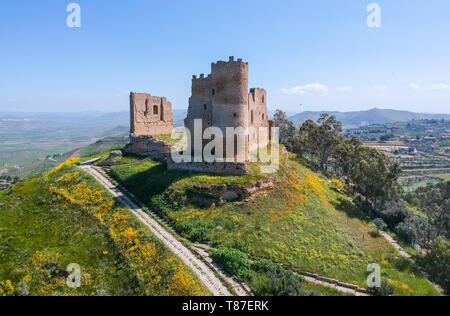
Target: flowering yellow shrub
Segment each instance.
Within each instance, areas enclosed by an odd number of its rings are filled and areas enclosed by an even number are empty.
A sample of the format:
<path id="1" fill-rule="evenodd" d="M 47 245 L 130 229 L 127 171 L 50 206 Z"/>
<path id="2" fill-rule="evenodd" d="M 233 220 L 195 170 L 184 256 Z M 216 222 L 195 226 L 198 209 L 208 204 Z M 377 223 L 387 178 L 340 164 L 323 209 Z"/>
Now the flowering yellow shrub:
<path id="1" fill-rule="evenodd" d="M 388 280 L 388 283 L 395 287 L 395 295 L 406 296 L 411 296 L 411 292 L 408 285 L 395 280 Z"/>
<path id="2" fill-rule="evenodd" d="M 166 250 L 151 242 L 146 241 L 144 235 L 135 228 L 132 222 L 128 210 L 114 208 L 114 202 L 105 198 L 104 192 L 91 188 L 87 182 L 75 183 L 76 173 L 68 173 L 61 176 L 59 183 L 65 183 L 65 188 L 50 185 L 49 190 L 67 203 L 78 207 L 88 214 L 95 217 L 107 231 L 113 242 L 119 246 L 125 258 L 129 259 L 129 265 L 135 272 L 139 281 L 146 285 L 146 295 L 175 295 L 179 296 L 186 295 L 192 296 L 209 295 L 205 291 L 182 264 L 180 260 L 169 254 Z M 192 210 L 191 216 L 204 216 L 197 210 Z"/>
<path id="3" fill-rule="evenodd" d="M 0 282 L 0 296 L 4 296 L 3 297 L 7 296 L 11 296 L 15 295 L 15 291 L 14 286 L 13 286 L 11 281 L 9 280 L 8 280 L 4 282 Z"/>
<path id="4" fill-rule="evenodd" d="M 49 296 L 60 295 L 71 296 L 80 295 L 80 292 L 78 288 L 71 288 L 67 286 L 67 275 L 64 268 L 59 261 L 60 256 L 58 254 L 47 251 L 39 251 L 34 253 L 29 263 L 24 268 L 22 271 L 25 275 L 22 280 L 27 289 L 41 296 Z M 84 288 L 92 285 L 92 281 L 88 273 L 82 272 L 81 285 Z"/>
<path id="5" fill-rule="evenodd" d="M 57 171 L 61 169 L 65 166 L 73 164 L 79 160 L 81 159 L 79 158 L 71 158 L 69 159 L 63 163 L 53 169 L 52 172 L 53 172 Z"/>
<path id="6" fill-rule="evenodd" d="M 331 180 L 334 186 L 339 189 L 343 189 L 344 187 L 343 183 L 337 179 L 336 178 L 332 178 Z"/>

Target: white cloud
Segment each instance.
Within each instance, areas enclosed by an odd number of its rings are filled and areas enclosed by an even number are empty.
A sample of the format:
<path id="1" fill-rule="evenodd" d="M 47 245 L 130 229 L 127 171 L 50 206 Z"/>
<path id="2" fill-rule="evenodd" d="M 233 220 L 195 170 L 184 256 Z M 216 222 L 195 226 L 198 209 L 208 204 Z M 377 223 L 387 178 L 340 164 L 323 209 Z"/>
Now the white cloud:
<path id="1" fill-rule="evenodd" d="M 325 85 L 317 83 L 311 83 L 313 84 L 309 84 L 302 86 L 298 86 L 290 88 L 284 88 L 281 90 L 285 93 L 293 94 L 298 95 L 303 95 L 307 93 L 323 94 L 327 94 L 328 92 L 328 87 Z"/>
<path id="2" fill-rule="evenodd" d="M 450 86 L 446 84 L 441 83 L 428 86 L 422 86 L 418 84 L 414 83 L 410 83 L 408 86 L 408 88 L 416 91 L 450 91 Z"/>
<path id="3" fill-rule="evenodd" d="M 370 89 L 373 91 L 382 93 L 388 91 L 389 89 L 389 87 L 385 85 L 376 85 L 378 86 L 374 86 Z"/>
<path id="4" fill-rule="evenodd" d="M 416 91 L 422 90 L 421 89 L 420 85 L 419 85 L 415 83 L 410 83 L 408 86 L 408 88 Z"/>
<path id="5" fill-rule="evenodd" d="M 335 90 L 338 92 L 351 92 L 353 88 L 350 86 L 344 86 L 342 87 L 337 87 Z"/>
<path id="6" fill-rule="evenodd" d="M 430 90 L 435 91 L 450 91 L 450 86 L 445 84 L 440 83 L 442 84 L 433 85 L 429 87 Z"/>

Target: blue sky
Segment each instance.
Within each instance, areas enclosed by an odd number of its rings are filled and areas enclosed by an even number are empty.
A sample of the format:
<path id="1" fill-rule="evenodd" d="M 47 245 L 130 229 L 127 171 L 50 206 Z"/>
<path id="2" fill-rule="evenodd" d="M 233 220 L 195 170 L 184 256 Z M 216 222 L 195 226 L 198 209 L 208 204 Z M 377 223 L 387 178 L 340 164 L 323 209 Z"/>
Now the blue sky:
<path id="1" fill-rule="evenodd" d="M 128 109 L 128 95 L 130 91 L 148 92 L 154 95 L 167 96 L 177 110 L 186 108 L 190 92 L 190 81 L 193 74 L 209 73 L 211 62 L 228 59 L 231 54 L 250 63 L 250 87 L 264 87 L 268 92 L 268 101 L 270 109 L 279 108 L 292 112 L 307 110 L 361 110 L 375 107 L 427 112 L 450 112 L 450 0 L 390 0 L 376 1 L 381 7 L 381 28 L 368 28 L 366 21 L 369 14 L 365 8 L 373 1 L 353 0 L 277 0 L 137 0 L 121 1 L 91 0 L 36 0 L 1 1 L 0 9 L 0 112 L 5 111 L 119 111 Z M 81 28 L 68 28 L 66 24 L 66 7 L 71 1 L 81 5 Z"/>

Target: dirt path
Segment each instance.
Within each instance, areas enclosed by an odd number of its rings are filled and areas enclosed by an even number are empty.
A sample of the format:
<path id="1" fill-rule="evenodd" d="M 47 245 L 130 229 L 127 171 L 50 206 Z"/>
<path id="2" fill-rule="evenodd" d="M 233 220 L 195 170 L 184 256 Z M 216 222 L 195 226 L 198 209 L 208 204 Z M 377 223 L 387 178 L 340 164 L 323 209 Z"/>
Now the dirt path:
<path id="1" fill-rule="evenodd" d="M 202 282 L 209 291 L 215 296 L 231 296 L 231 294 L 221 281 L 215 274 L 213 270 L 207 266 L 204 262 L 197 258 L 194 254 L 163 227 L 141 209 L 106 178 L 89 164 L 84 164 L 79 167 L 90 174 L 99 182 L 115 197 L 127 207 L 129 208 L 132 213 L 148 227 L 155 236 L 159 239 L 175 254 L 188 266 L 189 266 Z"/>

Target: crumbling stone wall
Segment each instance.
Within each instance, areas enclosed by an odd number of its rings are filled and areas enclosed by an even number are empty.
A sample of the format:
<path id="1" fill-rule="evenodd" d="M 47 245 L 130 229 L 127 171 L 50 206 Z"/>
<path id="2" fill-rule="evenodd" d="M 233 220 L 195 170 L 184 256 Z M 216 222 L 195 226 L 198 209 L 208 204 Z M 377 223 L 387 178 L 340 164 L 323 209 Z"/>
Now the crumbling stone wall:
<path id="1" fill-rule="evenodd" d="M 136 93 L 132 92 L 130 95 L 130 122 L 131 130 L 130 132 L 131 136 L 139 136 L 143 135 L 152 136 L 172 134 L 173 129 L 173 123 L 172 104 L 164 97 L 151 96 L 150 94 L 142 93 Z"/>
<path id="2" fill-rule="evenodd" d="M 167 164 L 168 170 L 181 170 L 198 172 L 203 173 L 208 173 L 222 175 L 233 175 L 237 176 L 246 175 L 250 173 L 245 163 L 238 163 L 216 162 L 212 163 L 202 162 L 187 162 L 175 163 L 171 158 L 167 159 Z"/>
<path id="3" fill-rule="evenodd" d="M 128 153 L 137 154 L 155 159 L 161 160 L 165 160 L 170 153 L 172 148 L 171 145 L 163 141 L 156 139 L 151 136 L 142 135 L 140 136 L 134 136 L 130 138 L 130 144 L 125 147 L 124 151 Z"/>
<path id="4" fill-rule="evenodd" d="M 151 96 L 150 94 L 132 92 L 130 95 L 130 123 L 131 128 L 130 135 L 130 144 L 125 148 L 125 152 L 137 154 L 141 154 L 147 156 L 160 159 L 166 156 L 172 148 L 166 143 L 153 138 L 153 136 L 172 134 L 173 128 L 173 123 L 172 104 L 164 97 Z"/>

